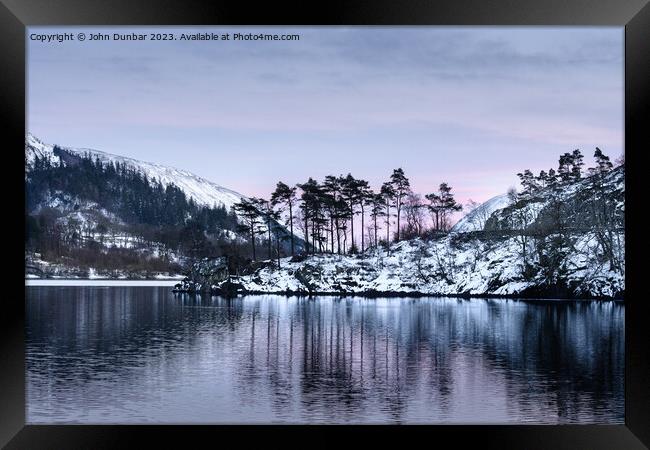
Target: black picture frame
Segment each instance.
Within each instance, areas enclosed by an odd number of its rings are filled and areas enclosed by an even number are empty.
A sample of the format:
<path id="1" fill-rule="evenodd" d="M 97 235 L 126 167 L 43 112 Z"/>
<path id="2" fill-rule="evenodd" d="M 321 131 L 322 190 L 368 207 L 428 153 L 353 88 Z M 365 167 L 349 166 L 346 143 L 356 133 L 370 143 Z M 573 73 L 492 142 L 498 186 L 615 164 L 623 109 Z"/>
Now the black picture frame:
<path id="1" fill-rule="evenodd" d="M 353 433 L 364 439 L 381 441 L 390 438 L 403 442 L 415 434 L 435 445 L 451 438 L 455 446 L 469 444 L 491 448 L 572 448 L 616 449 L 650 447 L 650 369 L 648 313 L 648 302 L 642 294 L 642 211 L 643 143 L 650 115 L 650 7 L 647 0 L 522 0 L 515 1 L 461 0 L 396 2 L 388 0 L 310 3 L 306 2 L 283 5 L 272 3 L 254 7 L 243 2 L 160 0 L 156 1 L 48 0 L 0 0 L 0 103 L 7 113 L 1 140 L 5 165 L 6 197 L 15 202 L 16 210 L 24 208 L 24 196 L 15 193 L 24 179 L 25 101 L 25 27 L 36 25 L 451 25 L 532 25 L 625 26 L 625 132 L 626 166 L 626 338 L 625 425 L 615 426 L 444 426 L 368 427 L 264 426 L 249 430 L 244 426 L 25 426 L 24 267 L 11 263 L 24 257 L 24 248 L 20 239 L 8 239 L 15 244 L 5 250 L 6 276 L 0 321 L 0 444 L 9 449 L 66 448 L 130 448 L 135 438 L 167 447 L 170 443 L 206 438 L 215 445 L 224 442 L 225 436 L 262 439 L 269 444 L 282 433 L 298 433 L 310 442 L 338 445 L 342 442 L 333 432 Z M 6 221 L 17 236 L 24 232 L 24 223 L 13 218 L 8 209 Z"/>

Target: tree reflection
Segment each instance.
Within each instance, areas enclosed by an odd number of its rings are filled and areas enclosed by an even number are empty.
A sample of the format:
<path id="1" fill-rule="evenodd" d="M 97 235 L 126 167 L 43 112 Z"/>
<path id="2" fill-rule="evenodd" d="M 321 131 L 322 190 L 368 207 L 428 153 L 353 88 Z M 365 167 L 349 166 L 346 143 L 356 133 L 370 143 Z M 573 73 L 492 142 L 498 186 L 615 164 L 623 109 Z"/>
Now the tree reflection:
<path id="1" fill-rule="evenodd" d="M 509 421 L 590 422 L 605 417 L 623 419 L 624 333 L 624 305 L 612 302 L 599 302 L 431 299 L 289 298 L 263 295 L 231 299 L 195 296 L 174 296 L 162 288 L 68 288 L 64 289 L 30 289 L 27 303 L 28 379 L 34 396 L 70 389 L 70 383 L 90 396 L 90 387 L 112 388 L 149 383 L 168 390 L 169 380 L 203 386 L 205 398 L 230 399 L 223 407 L 242 411 L 239 422 L 246 421 L 246 412 L 266 411 L 267 421 L 304 422 L 429 422 L 491 419 Z M 202 378 L 191 378 L 189 373 L 200 373 Z M 140 401 L 148 400 L 142 391 Z"/>

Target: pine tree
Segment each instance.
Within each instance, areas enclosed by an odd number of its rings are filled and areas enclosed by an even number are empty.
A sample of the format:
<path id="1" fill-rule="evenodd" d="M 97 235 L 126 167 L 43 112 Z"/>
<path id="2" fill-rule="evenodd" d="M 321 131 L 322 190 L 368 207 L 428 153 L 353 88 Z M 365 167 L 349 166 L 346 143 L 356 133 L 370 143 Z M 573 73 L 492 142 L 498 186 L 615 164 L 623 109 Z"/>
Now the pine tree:
<path id="1" fill-rule="evenodd" d="M 386 240 L 387 245 L 390 245 L 390 208 L 393 201 L 396 195 L 395 191 L 391 182 L 387 182 L 382 185 L 380 192 L 381 197 L 382 196 L 386 210 L 386 231 L 387 235 Z"/>
<path id="2" fill-rule="evenodd" d="M 573 150 L 571 161 L 571 180 L 574 182 L 581 180 L 581 175 L 582 167 L 584 164 L 583 160 L 583 156 L 579 149 Z"/>
<path id="3" fill-rule="evenodd" d="M 285 233 L 284 228 L 280 225 L 279 220 L 280 222 L 282 211 L 272 211 L 270 212 L 272 221 L 272 230 L 276 240 L 277 264 L 279 270 L 281 267 L 281 240 L 285 237 Z"/>
<path id="4" fill-rule="evenodd" d="M 358 198 L 360 208 L 361 212 L 361 252 L 363 253 L 365 250 L 365 241 L 364 237 L 365 223 L 365 207 L 369 205 L 374 195 L 373 191 L 370 189 L 369 184 L 366 180 L 357 180 Z"/>
<path id="5" fill-rule="evenodd" d="M 557 188 L 558 184 L 558 178 L 555 170 L 551 168 L 548 172 L 547 179 L 547 185 L 550 189 L 554 190 Z"/>
<path id="6" fill-rule="evenodd" d="M 571 174 L 573 162 L 573 155 L 569 153 L 565 153 L 559 157 L 559 164 L 557 172 L 558 178 L 560 183 L 565 184 L 571 180 Z"/>
<path id="7" fill-rule="evenodd" d="M 523 173 L 518 173 L 517 175 L 524 190 L 520 193 L 520 197 L 524 197 L 532 195 L 537 192 L 540 188 L 536 179 L 532 172 L 527 168 Z"/>
<path id="8" fill-rule="evenodd" d="M 539 174 L 536 178 L 536 180 L 541 190 L 542 189 L 547 188 L 549 180 L 547 172 L 543 170 L 541 170 Z"/>
<path id="9" fill-rule="evenodd" d="M 441 199 L 439 195 L 435 193 L 425 194 L 425 198 L 429 201 L 429 205 L 426 206 L 432 214 L 433 226 L 436 231 L 438 231 L 441 229 L 440 222 L 440 216 L 442 209 Z"/>
<path id="10" fill-rule="evenodd" d="M 462 205 L 456 202 L 454 196 L 451 192 L 452 188 L 446 182 L 442 182 L 439 187 L 439 193 L 440 201 L 442 209 L 442 226 L 445 231 L 448 229 L 448 222 L 447 218 L 450 213 L 461 211 L 462 209 Z"/>
<path id="11" fill-rule="evenodd" d="M 261 214 L 257 206 L 255 201 L 243 198 L 237 204 L 233 205 L 234 210 L 235 210 L 245 223 L 240 229 L 247 231 L 250 235 L 253 260 L 256 261 L 256 235 L 261 233 L 260 224 L 260 220 Z"/>
<path id="12" fill-rule="evenodd" d="M 385 215 L 384 210 L 384 206 L 385 201 L 383 196 L 380 192 L 372 195 L 369 200 L 370 208 L 370 216 L 373 220 L 374 234 L 374 245 L 377 246 L 378 244 L 378 218 L 379 218 Z"/>
<path id="13" fill-rule="evenodd" d="M 609 157 L 603 154 L 602 150 L 597 147 L 596 148 L 594 155 L 595 160 L 597 165 L 595 169 L 590 169 L 590 172 L 600 175 L 602 175 L 608 172 L 613 168 L 613 164 L 611 162 Z"/>
<path id="14" fill-rule="evenodd" d="M 320 237 L 317 233 L 317 227 L 321 224 L 320 216 L 322 213 L 322 189 L 317 181 L 310 177 L 306 183 L 296 185 L 302 190 L 301 198 L 302 202 L 300 206 L 303 216 L 305 231 L 305 239 L 308 253 L 310 232 L 309 234 L 310 222 L 311 222 L 312 253 L 316 251 L 316 244 L 317 238 L 320 242 Z"/>
<path id="15" fill-rule="evenodd" d="M 288 224 L 290 228 L 291 250 L 291 256 L 295 255 L 293 224 L 294 220 L 293 215 L 293 210 L 296 200 L 296 187 L 290 187 L 282 182 L 277 182 L 276 188 L 271 197 L 271 201 L 274 206 L 283 204 L 287 206 L 289 214 Z"/>
<path id="16" fill-rule="evenodd" d="M 338 246 L 338 252 L 340 255 L 340 240 L 339 217 L 338 211 L 340 206 L 339 203 L 341 193 L 340 178 L 332 175 L 327 175 L 322 185 L 325 201 L 325 208 L 327 209 L 329 217 L 331 253 L 335 253 L 335 245 L 334 232 L 336 229 L 336 234 Z"/>
<path id="17" fill-rule="evenodd" d="M 347 204 L 349 209 L 349 213 L 351 233 L 351 243 L 350 252 L 352 253 L 356 252 L 356 248 L 354 240 L 354 219 L 356 212 L 355 207 L 359 200 L 360 195 L 359 186 L 359 180 L 355 179 L 349 172 L 346 177 L 341 179 L 340 182 L 342 188 L 341 193 Z"/>
<path id="18" fill-rule="evenodd" d="M 407 177 L 406 177 L 402 168 L 394 169 L 394 171 L 390 178 L 390 182 L 393 188 L 397 220 L 397 241 L 400 241 L 400 219 L 403 201 L 405 197 L 410 191 L 410 183 Z"/>
<path id="19" fill-rule="evenodd" d="M 270 261 L 272 258 L 272 226 L 275 215 L 273 209 L 271 202 L 262 198 L 252 198 L 251 200 L 257 208 L 260 213 L 260 218 L 264 221 L 266 228 L 267 235 L 268 257 Z"/>

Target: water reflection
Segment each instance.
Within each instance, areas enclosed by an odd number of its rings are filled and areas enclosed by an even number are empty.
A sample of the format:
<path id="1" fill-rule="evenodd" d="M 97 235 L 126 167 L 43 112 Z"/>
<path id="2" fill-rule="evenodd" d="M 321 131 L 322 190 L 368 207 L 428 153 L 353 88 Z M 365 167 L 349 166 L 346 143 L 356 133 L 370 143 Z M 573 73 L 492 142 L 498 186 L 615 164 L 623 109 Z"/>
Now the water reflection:
<path id="1" fill-rule="evenodd" d="M 599 302 L 427 299 L 294 298 L 257 296 L 229 300 L 216 297 L 173 296 L 167 288 L 139 287 L 28 287 L 27 292 L 27 358 L 28 422 L 33 423 L 77 422 L 90 423 L 272 423 L 623 423 L 624 395 L 624 307 L 621 303 Z"/>

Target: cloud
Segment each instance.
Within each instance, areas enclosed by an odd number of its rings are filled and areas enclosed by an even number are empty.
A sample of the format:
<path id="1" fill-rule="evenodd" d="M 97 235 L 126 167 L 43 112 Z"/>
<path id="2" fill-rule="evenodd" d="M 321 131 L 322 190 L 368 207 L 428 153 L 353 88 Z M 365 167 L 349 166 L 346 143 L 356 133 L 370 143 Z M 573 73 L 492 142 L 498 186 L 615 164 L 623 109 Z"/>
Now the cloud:
<path id="1" fill-rule="evenodd" d="M 190 160 L 208 158 L 209 164 L 197 162 L 192 168 L 200 172 L 224 160 L 196 148 L 232 148 L 231 168 L 240 157 L 262 158 L 270 151 L 313 152 L 343 155 L 344 165 L 380 171 L 402 155 L 421 159 L 422 166 L 454 171 L 473 154 L 473 164 L 481 164 L 483 156 L 521 153 L 536 164 L 553 165 L 558 149 L 569 150 L 581 145 L 597 145 L 619 151 L 623 141 L 623 29 L 547 27 L 266 27 L 235 30 L 301 34 L 300 42 L 75 42 L 52 46 L 28 42 L 29 124 L 46 134 L 76 141 L 82 135 L 90 147 L 100 136 L 105 148 L 126 148 L 149 160 L 156 159 L 155 151 L 177 156 L 182 166 Z M 235 31 L 232 27 L 206 28 L 176 28 L 174 32 Z M 448 149 L 443 164 L 427 153 L 438 155 L 441 148 Z M 130 143 L 142 141 L 146 135 L 148 151 Z M 489 177 L 495 184 L 504 182 L 493 174 Z M 128 27 L 119 32 L 139 31 Z M 378 158 L 367 157 L 374 150 Z"/>

